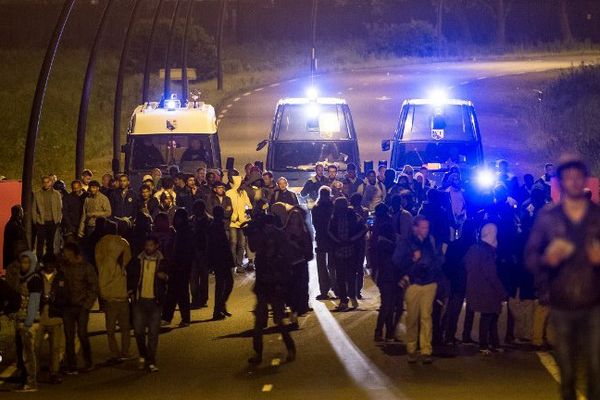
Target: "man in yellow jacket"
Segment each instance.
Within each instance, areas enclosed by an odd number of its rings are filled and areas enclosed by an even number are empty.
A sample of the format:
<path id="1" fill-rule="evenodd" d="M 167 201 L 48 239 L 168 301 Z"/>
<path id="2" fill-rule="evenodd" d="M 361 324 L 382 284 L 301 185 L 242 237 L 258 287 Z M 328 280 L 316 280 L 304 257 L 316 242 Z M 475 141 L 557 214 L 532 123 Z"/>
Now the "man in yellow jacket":
<path id="1" fill-rule="evenodd" d="M 242 180 L 240 175 L 230 177 L 231 185 L 231 189 L 226 192 L 227 197 L 231 198 L 232 208 L 232 213 L 229 234 L 230 244 L 236 267 L 236 272 L 240 273 L 244 273 L 243 261 L 246 239 L 241 228 L 243 224 L 250 220 L 248 211 L 252 209 L 252 204 L 247 193 L 241 186 Z"/>

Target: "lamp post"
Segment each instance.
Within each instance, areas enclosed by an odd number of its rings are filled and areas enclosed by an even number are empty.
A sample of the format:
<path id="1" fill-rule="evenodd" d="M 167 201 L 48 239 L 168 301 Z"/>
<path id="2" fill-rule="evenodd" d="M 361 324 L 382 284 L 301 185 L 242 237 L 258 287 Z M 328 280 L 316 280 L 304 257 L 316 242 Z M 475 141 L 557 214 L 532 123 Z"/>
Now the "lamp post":
<path id="1" fill-rule="evenodd" d="M 313 0 L 311 18 L 311 80 L 314 80 L 314 76 L 316 72 L 317 68 L 316 40 L 317 28 L 318 3 L 318 0 Z"/>
<path id="2" fill-rule="evenodd" d="M 155 38 L 156 29 L 159 18 L 164 4 L 164 0 L 159 0 L 158 5 L 154 12 L 152 25 L 151 30 L 146 48 L 146 54 L 144 72 L 142 90 L 142 103 L 145 103 L 149 101 L 149 93 L 150 64 L 151 58 L 152 48 Z"/>
<path id="3" fill-rule="evenodd" d="M 170 88 L 171 80 L 170 76 L 171 68 L 171 58 L 172 48 L 174 40 L 176 33 L 175 24 L 177 16 L 181 2 L 180 0 L 176 0 L 175 7 L 172 16 L 170 26 L 170 32 L 169 41 L 167 46 L 165 60 L 164 69 L 165 71 L 164 80 L 163 101 L 170 97 Z"/>
<path id="4" fill-rule="evenodd" d="M 121 140 L 120 136 L 121 126 L 122 101 L 124 74 L 127 54 L 130 46 L 134 23 L 138 15 L 142 0 L 134 0 L 134 4 L 130 15 L 122 47 L 117 75 L 114 104 L 113 123 L 113 150 L 112 169 L 114 176 L 120 172 L 120 144 Z"/>
<path id="5" fill-rule="evenodd" d="M 227 0 L 221 0 L 219 14 L 217 30 L 217 47 L 216 51 L 217 55 L 217 90 L 223 90 L 223 53 L 222 49 L 223 45 L 224 25 L 226 13 L 227 5 Z"/>
<path id="6" fill-rule="evenodd" d="M 186 101 L 188 96 L 189 86 L 187 71 L 187 56 L 188 40 L 189 28 L 192 17 L 192 15 L 194 0 L 188 0 L 188 6 L 186 14 L 184 34 L 182 48 L 182 86 L 181 99 L 184 103 Z"/>
<path id="7" fill-rule="evenodd" d="M 39 132 L 39 125 L 49 78 L 64 29 L 69 19 L 75 0 L 65 0 L 48 45 L 46 51 L 42 66 L 38 78 L 30 115 L 24 152 L 24 159 L 22 175 L 22 193 L 21 195 L 23 207 L 25 212 L 24 217 L 27 240 L 32 245 L 32 228 L 31 224 L 32 220 L 32 190 L 33 168 L 36 143 Z"/>
<path id="8" fill-rule="evenodd" d="M 106 27 L 107 17 L 114 0 L 108 0 L 102 13 L 101 19 L 98 25 L 90 53 L 84 80 L 79 111 L 76 140 L 76 147 L 75 178 L 77 178 L 84 168 L 85 156 L 85 139 L 87 123 L 87 116 L 89 107 L 89 103 L 98 51 L 101 39 Z"/>

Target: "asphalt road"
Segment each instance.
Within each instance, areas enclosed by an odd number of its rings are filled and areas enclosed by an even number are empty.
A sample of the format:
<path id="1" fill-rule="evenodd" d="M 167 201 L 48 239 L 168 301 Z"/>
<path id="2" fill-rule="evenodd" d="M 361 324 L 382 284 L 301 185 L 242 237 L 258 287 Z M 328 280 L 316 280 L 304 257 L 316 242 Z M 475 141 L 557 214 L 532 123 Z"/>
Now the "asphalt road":
<path id="1" fill-rule="evenodd" d="M 427 399 L 546 400 L 557 398 L 557 384 L 541 363 L 536 353 L 514 350 L 488 357 L 477 355 L 476 348 L 458 347 L 456 355 L 446 349 L 435 349 L 438 354 L 432 365 L 408 365 L 403 344 L 379 345 L 372 341 L 378 302 L 377 290 L 368 278 L 360 310 L 343 313 L 333 312 L 334 302 L 313 302 L 314 312 L 301 319 L 300 330 L 293 333 L 299 351 L 296 362 L 286 363 L 283 343 L 276 334 L 266 334 L 264 364 L 250 369 L 246 360 L 251 354 L 250 328 L 253 322 L 252 276 L 237 276 L 235 289 L 228 308 L 235 314 L 231 319 L 219 322 L 210 321 L 211 309 L 193 311 L 193 322 L 190 328 L 166 330 L 160 337 L 158 360 L 159 372 L 151 375 L 138 371 L 134 361 L 111 367 L 99 366 L 95 371 L 66 379 L 62 385 L 46 385 L 47 373 L 41 372 L 40 392 L 30 395 L 10 393 L 11 384 L 7 382 L 0 386 L 2 400 L 43 396 L 47 400 L 71 399 L 76 395 L 87 400 L 116 399 L 276 399 L 287 400 L 332 399 L 423 400 Z M 103 328 L 103 316 L 96 313 L 91 318 L 92 346 L 96 363 L 101 364 L 109 355 Z M 316 266 L 311 265 L 311 290 L 316 291 Z M 173 324 L 180 322 L 177 314 Z M 403 336 L 401 325 L 398 335 Z"/>
<path id="2" fill-rule="evenodd" d="M 582 63 L 594 63 L 600 60 L 597 55 L 542 58 L 516 61 L 484 61 L 436 63 L 423 65 L 410 65 L 325 74 L 317 77 L 315 82 L 321 96 L 345 98 L 350 106 L 358 135 L 361 160 L 384 160 L 389 158 L 389 153 L 380 152 L 380 140 L 392 138 L 403 99 L 427 97 L 431 91 L 440 88 L 446 89 L 449 97 L 473 100 L 478 113 L 486 160 L 491 162 L 504 157 L 512 162 L 517 172 L 531 171 L 541 176 L 545 159 L 526 139 L 527 132 L 522 119 L 526 109 L 537 102 L 537 90 L 562 70 Z M 239 169 L 246 163 L 266 159 L 266 148 L 259 152 L 254 152 L 257 142 L 268 138 L 276 104 L 279 98 L 305 96 L 306 88 L 310 86 L 310 79 L 295 79 L 258 88 L 228 100 L 218 112 L 221 119 L 219 127 L 223 160 L 228 156 L 236 156 L 236 165 Z"/>

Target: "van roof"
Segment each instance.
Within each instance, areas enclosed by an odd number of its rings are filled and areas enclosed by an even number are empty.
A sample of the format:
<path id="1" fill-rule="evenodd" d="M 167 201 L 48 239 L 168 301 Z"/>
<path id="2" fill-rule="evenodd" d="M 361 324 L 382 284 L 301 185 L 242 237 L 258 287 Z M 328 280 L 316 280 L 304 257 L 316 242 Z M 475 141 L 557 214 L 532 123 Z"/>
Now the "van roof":
<path id="1" fill-rule="evenodd" d="M 298 98 L 284 98 L 279 100 L 278 105 L 301 105 L 308 104 L 314 102 L 318 104 L 331 105 L 343 105 L 347 104 L 345 99 L 329 97 L 320 97 L 313 100 L 305 97 Z"/>
<path id="2" fill-rule="evenodd" d="M 473 103 L 471 101 L 459 99 L 446 99 L 442 100 L 430 99 L 408 99 L 403 102 L 403 105 L 454 105 L 469 106 L 473 106 Z"/>
<path id="3" fill-rule="evenodd" d="M 217 132 L 215 113 L 213 106 L 201 102 L 195 109 L 192 105 L 173 110 L 159 108 L 156 103 L 148 103 L 137 107 L 131 116 L 132 122 L 129 134 L 134 135 L 169 134 L 216 134 Z"/>

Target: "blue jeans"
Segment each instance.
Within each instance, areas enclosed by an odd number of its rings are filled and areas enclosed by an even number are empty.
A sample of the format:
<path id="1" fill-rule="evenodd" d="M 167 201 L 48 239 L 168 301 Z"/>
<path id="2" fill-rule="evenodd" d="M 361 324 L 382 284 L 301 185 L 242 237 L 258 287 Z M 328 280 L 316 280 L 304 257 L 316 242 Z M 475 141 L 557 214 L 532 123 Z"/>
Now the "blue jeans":
<path id="1" fill-rule="evenodd" d="M 575 311 L 552 309 L 550 319 L 556 333 L 556 355 L 561 377 L 561 395 L 563 400 L 577 400 L 576 390 L 577 369 L 581 360 L 585 370 L 584 374 L 587 378 L 587 387 L 586 392 L 588 400 L 600 400 L 600 305 L 593 308 Z"/>
<path id="2" fill-rule="evenodd" d="M 146 365 L 155 364 L 160 330 L 162 307 L 153 300 L 144 299 L 140 299 L 133 304 L 132 313 L 133 311 L 133 323 L 135 336 L 140 356 L 145 359 Z"/>

